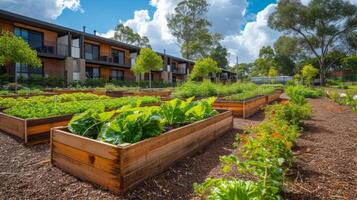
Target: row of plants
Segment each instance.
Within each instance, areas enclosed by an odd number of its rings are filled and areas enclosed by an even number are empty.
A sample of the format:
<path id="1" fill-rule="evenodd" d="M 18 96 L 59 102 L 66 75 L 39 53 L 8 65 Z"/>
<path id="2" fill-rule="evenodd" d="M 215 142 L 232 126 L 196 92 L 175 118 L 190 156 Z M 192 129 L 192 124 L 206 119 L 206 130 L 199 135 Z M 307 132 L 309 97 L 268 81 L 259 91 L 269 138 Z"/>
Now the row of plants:
<path id="1" fill-rule="evenodd" d="M 27 98 L 20 97 L 15 99 L 10 97 L 4 98 L 0 98 L 0 108 L 9 108 L 18 105 L 22 106 L 26 105 L 28 106 L 32 106 L 36 104 L 58 103 L 72 102 L 76 101 L 91 100 L 99 100 L 110 99 L 110 97 L 106 96 L 101 96 L 89 93 L 74 93 L 72 94 L 65 94 L 49 96 L 44 96 L 40 95 L 38 96 L 34 96 Z"/>
<path id="2" fill-rule="evenodd" d="M 253 83 L 240 83 L 238 82 L 231 84 L 214 83 L 208 80 L 204 80 L 203 82 L 198 82 L 188 81 L 181 85 L 175 88 L 173 92 L 173 96 L 177 98 L 186 98 L 194 96 L 203 98 L 212 96 L 227 97 L 227 99 L 233 99 L 242 100 L 245 98 L 251 98 L 255 96 L 267 94 L 274 92 L 274 90 L 278 88 L 282 88 L 282 85 L 278 84 L 264 85 L 257 85 Z"/>
<path id="3" fill-rule="evenodd" d="M 302 85 L 295 85 L 293 86 L 287 86 L 285 89 L 285 91 L 288 96 L 292 96 L 295 94 L 302 96 L 306 98 L 318 98 L 324 95 L 324 91 L 322 89 L 318 89 L 309 87 L 306 87 Z"/>
<path id="4" fill-rule="evenodd" d="M 266 107 L 266 113 L 267 119 L 261 124 L 248 129 L 246 133 L 237 135 L 235 145 L 240 148 L 239 155 L 234 155 L 224 156 L 220 158 L 223 165 L 224 178 L 207 178 L 203 184 L 195 184 L 194 187 L 197 194 L 203 198 L 215 200 L 226 199 L 254 199 L 258 200 L 273 199 L 282 199 L 281 194 L 283 190 L 284 180 L 284 176 L 287 171 L 292 165 L 294 158 L 291 148 L 302 130 L 303 120 L 307 119 L 311 113 L 311 107 L 303 96 L 298 92 L 295 91 L 289 94 L 291 99 L 288 103 L 282 104 L 276 104 Z"/>
<path id="5" fill-rule="evenodd" d="M 213 109 L 212 105 L 216 98 L 211 98 L 198 101 L 193 101 L 194 98 L 190 98 L 186 100 L 174 99 L 164 103 L 159 106 L 141 107 L 137 105 L 131 105 L 122 107 L 121 109 L 109 112 L 104 112 L 105 108 L 103 107 L 98 107 L 95 109 L 91 109 L 83 113 L 73 117 L 69 124 L 69 129 L 72 133 L 116 145 L 119 145 L 125 143 L 134 143 L 148 138 L 157 136 L 166 131 L 197 121 L 208 118 L 217 114 L 218 112 Z"/>
<path id="6" fill-rule="evenodd" d="M 341 105 L 346 105 L 351 106 L 353 111 L 356 112 L 357 112 L 357 93 L 355 96 L 352 92 L 340 93 L 336 91 L 331 91 L 327 93 L 327 96 L 333 101 Z"/>
<path id="7" fill-rule="evenodd" d="M 8 108 L 3 111 L 6 114 L 24 119 L 32 119 L 52 117 L 80 113 L 84 112 L 89 109 L 97 107 L 102 107 L 106 110 L 110 110 L 117 109 L 123 106 L 133 104 L 137 105 L 140 104 L 159 103 L 161 98 L 155 97 L 132 97 L 112 98 L 112 99 L 105 96 L 98 96 L 92 99 L 84 99 L 81 95 L 82 100 L 66 101 L 70 99 L 67 99 L 63 102 L 56 100 L 56 95 L 53 101 L 43 102 L 45 101 L 38 97 L 40 102 L 36 102 L 20 103 Z M 74 97 L 69 95 L 67 96 Z"/>

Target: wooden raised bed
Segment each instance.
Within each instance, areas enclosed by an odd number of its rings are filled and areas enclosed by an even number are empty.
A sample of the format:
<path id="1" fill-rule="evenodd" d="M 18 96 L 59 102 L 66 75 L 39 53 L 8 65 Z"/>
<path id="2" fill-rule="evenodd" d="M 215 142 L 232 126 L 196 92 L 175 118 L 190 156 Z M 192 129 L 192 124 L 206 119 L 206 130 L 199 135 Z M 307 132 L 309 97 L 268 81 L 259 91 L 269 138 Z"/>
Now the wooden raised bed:
<path id="1" fill-rule="evenodd" d="M 280 90 L 278 90 L 272 94 L 266 95 L 266 98 L 267 104 L 273 103 L 271 102 L 278 100 L 280 96 L 282 93 Z"/>
<path id="2" fill-rule="evenodd" d="M 134 96 L 156 96 L 164 98 L 166 98 L 170 96 L 172 92 L 170 91 L 164 91 L 146 90 L 132 91 L 128 90 L 130 91 L 108 91 L 107 90 L 106 95 L 112 97 L 117 97 Z"/>
<path id="3" fill-rule="evenodd" d="M 57 94 L 65 94 L 82 93 L 90 93 L 100 95 L 104 95 L 106 94 L 105 90 L 86 89 L 85 90 L 67 89 L 46 89 L 45 91 Z"/>
<path id="4" fill-rule="evenodd" d="M 48 141 L 50 138 L 50 132 L 51 128 L 62 126 L 67 126 L 70 121 L 75 114 L 52 117 L 36 119 L 24 119 L 9 115 L 0 112 L 0 130 L 20 138 L 26 143 L 34 144 Z M 160 106 L 162 103 L 148 103 L 141 106 Z"/>
<path id="5" fill-rule="evenodd" d="M 73 116 L 74 115 L 69 115 L 53 117 L 38 119 L 23 119 L 5 114 L 0 112 L 0 130 L 15 136 L 22 139 L 26 143 L 35 143 L 45 141 L 49 139 L 49 133 L 51 128 L 59 126 L 66 126 Z"/>
<path id="6" fill-rule="evenodd" d="M 37 96 L 51 96 L 56 95 L 56 93 L 50 92 L 45 92 L 43 93 L 39 93 L 35 94 L 37 93 L 31 94 L 19 94 L 5 95 L 1 95 L 0 98 L 18 98 L 22 97 L 23 98 L 27 98 Z"/>
<path id="7" fill-rule="evenodd" d="M 65 171 L 79 178 L 102 186 L 116 193 L 122 193 L 145 179 L 161 172 L 180 159 L 198 150 L 229 130 L 233 128 L 233 119 L 231 111 L 222 111 L 221 113 L 210 118 L 187 125 L 164 133 L 159 136 L 151 138 L 132 144 L 125 144 L 117 146 L 76 135 L 71 133 L 64 127 L 55 128 L 51 130 L 51 163 Z"/>
<path id="8" fill-rule="evenodd" d="M 232 101 L 218 100 L 212 105 L 216 109 L 223 109 L 232 110 L 235 117 L 240 117 L 247 118 L 254 114 L 262 107 L 267 104 L 266 97 L 264 96 L 259 96 L 254 98 L 243 101 Z"/>

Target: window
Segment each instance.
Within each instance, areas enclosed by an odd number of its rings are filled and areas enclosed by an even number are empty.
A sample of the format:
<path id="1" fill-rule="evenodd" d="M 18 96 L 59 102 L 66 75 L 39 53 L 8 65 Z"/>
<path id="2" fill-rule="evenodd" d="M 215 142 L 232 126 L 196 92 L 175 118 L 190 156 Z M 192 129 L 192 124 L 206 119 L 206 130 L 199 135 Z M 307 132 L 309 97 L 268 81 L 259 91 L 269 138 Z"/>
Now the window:
<path id="1" fill-rule="evenodd" d="M 91 44 L 87 44 L 86 42 L 85 47 L 85 59 L 95 60 L 99 60 L 99 46 Z"/>
<path id="2" fill-rule="evenodd" d="M 17 78 L 20 78 L 24 80 L 28 80 L 30 76 L 37 76 L 42 77 L 44 76 L 43 69 L 43 65 L 40 67 L 34 67 L 24 64 L 20 63 L 16 63 L 16 74 Z"/>
<path id="3" fill-rule="evenodd" d="M 95 78 L 100 78 L 100 68 L 96 67 L 86 67 L 86 77 L 88 78 L 97 79 Z"/>
<path id="4" fill-rule="evenodd" d="M 112 80 L 124 80 L 124 72 L 121 70 L 112 70 L 111 77 Z"/>
<path id="5" fill-rule="evenodd" d="M 43 34 L 39 32 L 27 30 L 25 29 L 16 27 L 15 30 L 15 34 L 16 36 L 20 36 L 22 39 L 28 43 L 30 47 L 38 51 L 41 51 L 43 47 Z"/>
<path id="6" fill-rule="evenodd" d="M 114 63 L 123 64 L 125 63 L 125 52 L 113 49 L 112 48 L 112 53 L 113 61 Z"/>

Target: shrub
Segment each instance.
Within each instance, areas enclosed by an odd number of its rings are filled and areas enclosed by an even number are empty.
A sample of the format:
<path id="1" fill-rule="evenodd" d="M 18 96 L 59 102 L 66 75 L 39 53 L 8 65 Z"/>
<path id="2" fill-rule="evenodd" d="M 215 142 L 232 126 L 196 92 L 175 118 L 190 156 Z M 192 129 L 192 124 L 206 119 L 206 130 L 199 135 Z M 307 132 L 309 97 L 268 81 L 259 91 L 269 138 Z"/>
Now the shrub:
<path id="1" fill-rule="evenodd" d="M 293 97 L 297 95 L 298 95 L 302 96 L 306 98 L 316 98 L 321 97 L 324 93 L 322 89 L 315 89 L 306 87 L 302 85 L 297 85 L 295 86 L 290 86 L 286 87 L 285 91 L 289 97 Z"/>

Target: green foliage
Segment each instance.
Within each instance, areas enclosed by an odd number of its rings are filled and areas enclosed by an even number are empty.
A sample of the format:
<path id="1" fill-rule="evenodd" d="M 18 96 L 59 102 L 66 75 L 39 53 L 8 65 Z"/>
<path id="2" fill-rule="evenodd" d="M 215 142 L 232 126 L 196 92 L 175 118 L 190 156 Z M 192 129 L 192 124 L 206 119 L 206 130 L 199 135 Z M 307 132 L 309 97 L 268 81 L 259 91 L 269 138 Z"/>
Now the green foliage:
<path id="1" fill-rule="evenodd" d="M 301 129 L 302 121 L 310 116 L 311 109 L 308 104 L 295 104 L 293 101 L 286 104 L 277 104 L 266 107 L 267 116 L 267 120 L 259 125 L 253 127 L 248 130 L 249 134 L 237 135 L 236 147 L 240 147 L 241 160 L 237 155 L 222 156 L 221 161 L 223 165 L 222 171 L 227 175 L 232 172 L 248 175 L 250 180 L 240 179 L 235 179 L 231 176 L 228 178 L 218 178 L 220 179 L 209 178 L 202 185 L 194 184 L 195 190 L 201 197 L 208 199 L 282 199 L 280 194 L 283 190 L 283 182 L 285 173 L 292 164 L 293 160 L 293 154 L 291 148 L 294 142 L 297 138 Z"/>
<path id="2" fill-rule="evenodd" d="M 256 85 L 252 83 L 243 83 L 225 84 L 227 85 L 221 84 L 215 84 L 208 80 L 204 80 L 203 82 L 198 82 L 188 81 L 181 85 L 175 88 L 175 89 L 172 94 L 174 97 L 183 99 L 185 98 L 189 98 L 194 96 L 197 97 L 206 97 L 217 96 L 221 97 L 222 96 L 226 96 L 234 94 L 241 93 L 244 91 L 251 90 L 257 88 L 257 85 Z"/>
<path id="3" fill-rule="evenodd" d="M 157 136 L 164 130 L 163 126 L 163 122 L 159 114 L 157 107 L 144 107 L 142 108 L 124 108 L 117 112 L 119 112 L 114 119 L 104 124 L 99 133 L 97 139 L 101 141 L 117 145 L 125 143 L 134 143 L 148 138 Z"/>
<path id="4" fill-rule="evenodd" d="M 214 47 L 212 48 L 210 53 L 209 56 L 210 57 L 215 61 L 216 61 L 218 66 L 221 68 L 227 68 L 229 65 L 227 57 L 228 57 L 228 52 L 226 48 L 224 47 L 219 43 Z"/>
<path id="5" fill-rule="evenodd" d="M 356 20 L 357 6 L 354 5 L 347 1 L 339 0 L 311 0 L 308 5 L 303 5 L 301 1 L 291 0 L 279 0 L 277 8 L 270 16 L 268 22 L 270 27 L 276 30 L 292 33 L 303 43 L 303 47 L 312 52 L 317 59 L 320 71 L 320 81 L 323 86 L 325 82 L 324 77 L 328 67 L 325 61 L 328 54 L 336 46 L 335 44 L 342 41 L 345 35 L 356 30 Z"/>
<path id="6" fill-rule="evenodd" d="M 273 87 L 260 86 L 250 90 L 245 90 L 244 92 L 240 93 L 225 97 L 224 99 L 226 100 L 235 101 L 241 101 L 249 99 L 260 96 L 265 95 L 271 94 L 275 92 L 275 88 Z"/>
<path id="7" fill-rule="evenodd" d="M 160 70 L 163 66 L 163 61 L 161 57 L 162 56 L 160 56 L 152 50 L 148 48 L 142 48 L 140 51 L 140 53 L 136 60 L 136 61 L 133 67 L 132 66 L 132 70 L 136 75 L 140 75 L 141 73 L 145 73 L 149 72 L 153 70 Z"/>
<path id="8" fill-rule="evenodd" d="M 15 62 L 26 64 L 37 67 L 41 66 L 41 62 L 37 55 L 36 51 L 32 50 L 30 47 L 22 38 L 14 36 L 12 33 L 7 32 L 3 32 L 1 36 L 0 37 L 0 66 L 3 65 L 10 63 L 17 63 Z"/>
<path id="9" fill-rule="evenodd" d="M 205 58 L 202 58 L 196 61 L 196 62 L 190 76 L 191 79 L 200 78 L 207 78 L 210 73 L 217 73 L 221 72 L 221 70 L 218 66 L 216 61 L 209 57 Z"/>
<path id="10" fill-rule="evenodd" d="M 32 97 L 28 99 L 23 99 L 19 98 L 15 100 L 9 101 L 5 99 L 2 104 L 0 103 L 1 106 L 4 105 L 8 107 L 8 109 L 4 110 L 4 113 L 25 119 L 43 118 L 81 113 L 89 109 L 90 109 L 102 106 L 106 110 L 111 110 L 119 108 L 126 105 L 135 105 L 143 103 L 156 103 L 161 100 L 157 97 L 127 97 L 115 98 L 111 99 L 105 96 L 98 96 L 96 95 L 92 96 L 81 94 L 66 94 L 66 96 L 59 95 L 60 97 L 56 96 L 46 97 L 40 96 Z"/>
<path id="11" fill-rule="evenodd" d="M 208 51 L 207 50 L 211 48 L 217 38 L 217 34 L 213 34 L 209 32 L 209 28 L 211 24 L 206 18 L 206 14 L 208 10 L 208 4 L 206 0 L 184 0 L 179 2 L 175 8 L 174 13 L 167 17 L 168 25 L 172 35 L 176 37 L 177 41 L 180 45 L 181 49 L 181 53 L 184 58 L 191 59 L 203 57 L 207 56 Z"/>
<path id="12" fill-rule="evenodd" d="M 113 39 L 127 44 L 131 44 L 137 46 L 147 48 L 151 48 L 149 39 L 145 36 L 142 37 L 132 29 L 128 26 L 126 26 L 121 23 L 116 26 Z"/>
<path id="13" fill-rule="evenodd" d="M 163 66 L 163 61 L 160 55 L 159 55 L 155 52 L 152 50 L 148 48 L 142 48 L 139 55 L 136 59 L 136 61 L 134 65 L 131 69 L 134 73 L 136 75 L 140 75 L 143 73 L 149 73 L 149 86 L 151 89 L 151 71 L 156 70 L 160 70 Z"/>
<path id="14" fill-rule="evenodd" d="M 159 107 L 138 107 L 138 105 L 126 106 L 122 107 L 121 109 L 109 112 L 104 112 L 104 107 L 96 110 L 92 109 L 89 110 L 72 118 L 69 124 L 69 130 L 73 133 L 117 145 L 127 143 L 134 143 L 148 138 L 157 136 L 163 132 L 164 128 L 172 128 L 207 118 L 217 114 L 217 111 L 213 110 L 212 105 L 216 98 L 211 98 L 195 102 L 193 102 L 192 98 L 185 101 L 175 99 L 164 103 Z"/>
<path id="15" fill-rule="evenodd" d="M 285 88 L 285 91 L 289 97 L 293 98 L 297 95 L 304 96 L 302 97 L 309 98 L 317 98 L 321 97 L 324 93 L 323 90 L 310 88 L 306 87 L 305 87 L 302 85 L 297 85 L 293 86 L 289 86 Z"/>
<path id="16" fill-rule="evenodd" d="M 327 96 L 333 101 L 337 103 L 342 105 L 346 105 L 351 106 L 353 111 L 356 112 L 357 112 L 357 95 L 352 94 L 354 93 L 352 92 L 340 93 L 335 91 L 331 91 L 330 93 L 329 91 Z M 357 94 L 357 92 L 355 93 Z"/>
<path id="17" fill-rule="evenodd" d="M 344 68 L 352 72 L 357 73 L 357 54 L 349 56 L 345 58 L 344 58 L 342 62 L 343 62 Z"/>
<path id="18" fill-rule="evenodd" d="M 318 73 L 318 69 L 314 68 L 311 64 L 309 65 L 305 65 L 301 71 L 301 73 L 304 79 L 304 81 L 307 86 L 311 86 L 313 79 Z"/>
<path id="19" fill-rule="evenodd" d="M 275 67 L 271 67 L 269 70 L 268 75 L 270 77 L 276 77 L 278 74 L 278 72 Z"/>

